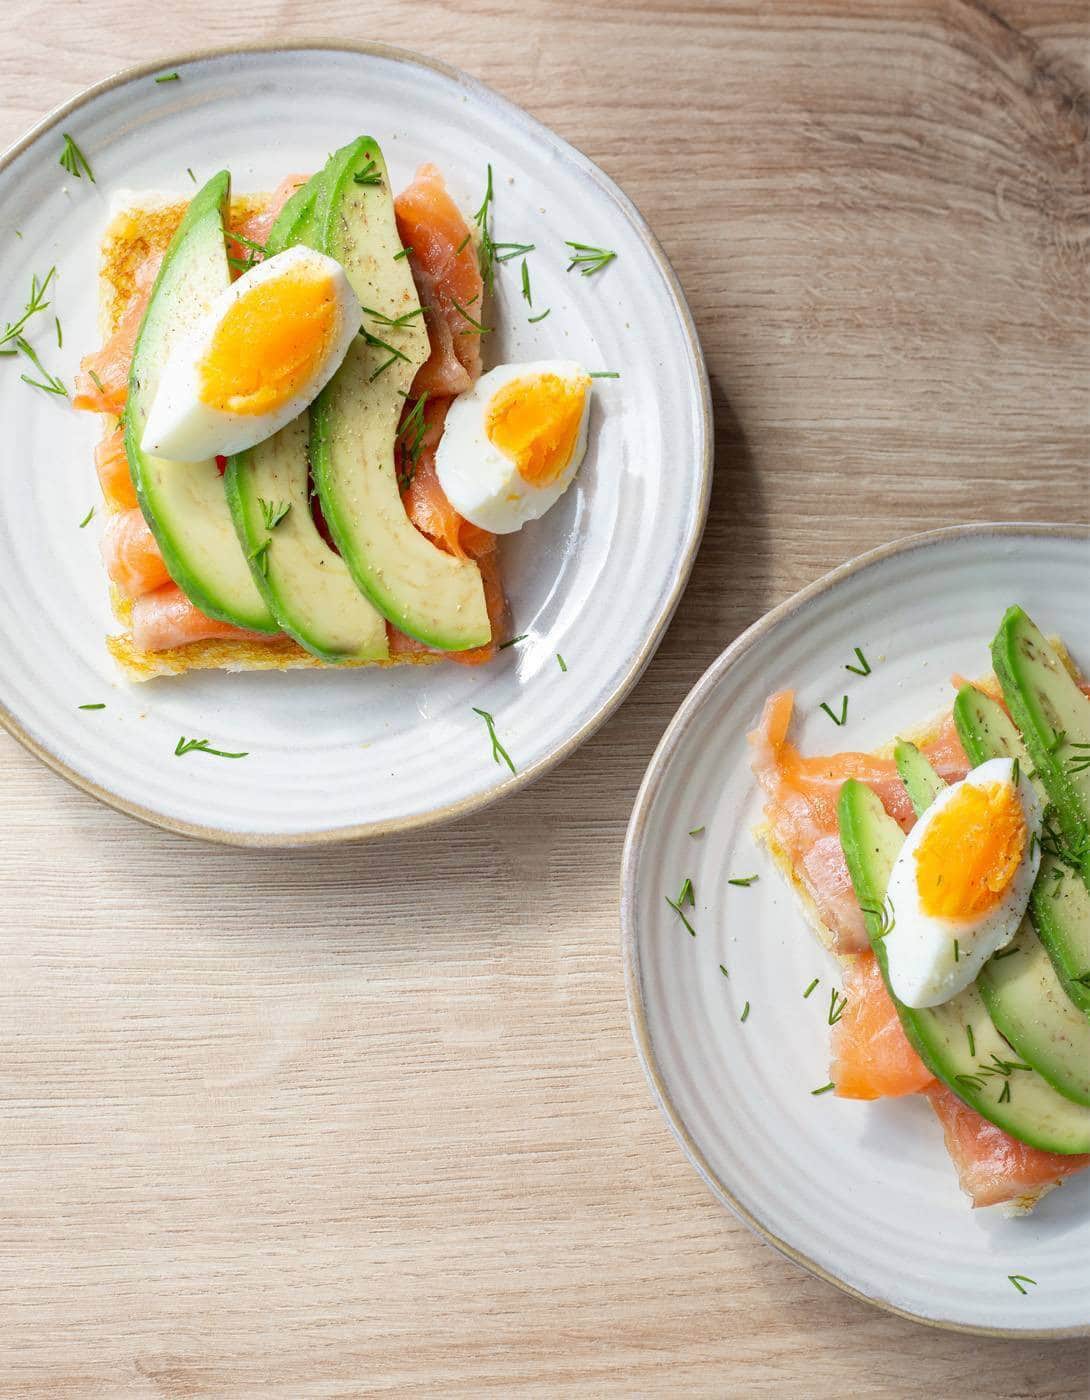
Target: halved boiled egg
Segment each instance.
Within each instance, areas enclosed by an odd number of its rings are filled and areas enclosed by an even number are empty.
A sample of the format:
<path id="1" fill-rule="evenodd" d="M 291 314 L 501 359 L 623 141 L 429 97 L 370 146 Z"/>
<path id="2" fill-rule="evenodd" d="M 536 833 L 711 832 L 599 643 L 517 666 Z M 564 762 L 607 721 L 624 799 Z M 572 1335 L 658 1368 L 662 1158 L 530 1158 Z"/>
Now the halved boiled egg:
<path id="1" fill-rule="evenodd" d="M 511 533 L 543 515 L 571 484 L 586 452 L 591 382 L 588 372 L 575 362 L 551 360 L 495 367 L 451 404 L 436 456 L 436 471 L 443 490 L 455 510 L 476 526 L 497 533 Z"/>
<path id="2" fill-rule="evenodd" d="M 276 433 L 310 404 L 339 367 L 363 320 L 359 302 L 338 261 L 299 245 L 262 261 L 227 288 L 193 330 L 173 351 L 164 368 L 143 434 L 142 448 L 150 454 L 178 461 L 198 461 L 242 451 Z"/>
<path id="3" fill-rule="evenodd" d="M 988 760 L 940 793 L 912 828 L 895 861 L 887 890 L 892 928 L 884 939 L 890 984 L 904 1005 L 921 1009 L 946 1002 L 974 981 L 984 963 L 1013 938 L 1024 916 L 1040 862 L 1041 805 L 1034 788 L 1012 759 Z"/>

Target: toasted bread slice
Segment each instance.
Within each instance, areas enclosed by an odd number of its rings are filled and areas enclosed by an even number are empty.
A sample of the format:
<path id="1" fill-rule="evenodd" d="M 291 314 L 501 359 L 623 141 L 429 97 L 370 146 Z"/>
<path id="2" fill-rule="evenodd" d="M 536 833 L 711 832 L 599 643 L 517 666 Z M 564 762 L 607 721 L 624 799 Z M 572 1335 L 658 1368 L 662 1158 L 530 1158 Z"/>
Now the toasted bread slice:
<path id="1" fill-rule="evenodd" d="M 138 682 L 161 676 L 178 675 L 194 669 L 225 669 L 233 672 L 323 667 L 327 666 L 289 637 L 224 639 L 201 641 L 162 651 L 142 651 L 134 643 L 130 625 L 132 605 L 115 587 L 110 590 L 114 614 L 125 630 L 106 639 L 107 647 L 129 681 Z M 106 230 L 100 247 L 99 326 L 104 341 L 113 333 L 139 284 L 139 273 L 150 258 L 164 253 L 187 208 L 185 199 L 144 193 L 124 197 Z M 393 652 L 388 660 L 342 663 L 352 667 L 432 664 L 443 659 L 439 653 L 422 651 Z M 231 226 L 266 209 L 269 195 L 243 195 L 231 200 Z M 103 415 L 104 437 L 113 433 L 116 419 Z"/>

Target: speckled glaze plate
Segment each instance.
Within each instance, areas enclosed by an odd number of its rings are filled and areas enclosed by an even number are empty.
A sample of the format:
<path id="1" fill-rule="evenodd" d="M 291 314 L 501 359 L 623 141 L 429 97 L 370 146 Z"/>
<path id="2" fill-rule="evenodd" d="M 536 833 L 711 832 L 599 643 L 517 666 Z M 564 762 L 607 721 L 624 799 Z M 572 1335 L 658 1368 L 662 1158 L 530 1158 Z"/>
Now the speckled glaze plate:
<path id="1" fill-rule="evenodd" d="M 1019 601 L 1046 630 L 1063 635 L 1084 671 L 1090 666 L 1090 616 L 1086 609 L 1090 537 L 1058 527 L 980 525 L 922 534 L 861 557 L 806 589 L 744 633 L 706 672 L 675 715 L 647 771 L 629 826 L 622 873 L 623 948 L 633 1034 L 654 1092 L 683 1149 L 716 1196 L 781 1252 L 858 1297 L 933 1325 L 1004 1335 L 1065 1336 L 1090 1331 L 1090 1172 L 1071 1179 L 1026 1218 L 1007 1219 L 996 1209 L 974 1211 L 960 1193 L 937 1120 L 921 1097 L 867 1104 L 810 1093 L 828 1081 L 829 997 L 838 982 L 836 962 L 821 949 L 751 830 L 760 821 L 761 799 L 751 776 L 746 741 L 768 694 L 786 686 L 796 689 L 796 734 L 804 753 L 878 747 L 952 704 L 951 674 L 980 675 L 990 670 L 988 646 L 1006 606 Z M 667 905 L 687 876 L 695 886 L 694 939 Z M 837 730 L 819 706 L 849 696 L 848 721 Z M 858 644 L 874 668 L 866 678 L 845 671 Z M 1020 1294 L 1008 1279 L 1013 1273 L 1037 1280 Z M 729 887 L 728 877 L 759 875 L 749 887 Z M 822 980 L 809 999 L 802 995 L 815 976 Z"/>
<path id="2" fill-rule="evenodd" d="M 315 170 L 333 147 L 365 131 L 379 139 L 398 188 L 425 159 L 439 164 L 458 203 L 470 212 L 481 202 L 487 162 L 495 167 L 495 238 L 536 244 L 530 261 L 535 311 L 551 307 L 549 318 L 531 326 L 515 261 L 501 269 L 486 363 L 561 356 L 622 377 L 597 381 L 588 455 L 577 483 L 545 518 L 504 542 L 503 565 L 515 632 L 529 637 L 490 666 L 247 674 L 201 673 L 129 687 L 117 673 L 102 638 L 115 628 L 97 549 L 101 510 L 84 530 L 79 525 L 98 496 L 91 457 L 99 422 L 22 383 L 16 360 L 0 359 L 0 411 L 8 441 L 0 487 L 0 722 L 54 769 L 103 800 L 138 817 L 192 835 L 236 843 L 285 845 L 369 836 L 465 814 L 528 783 L 573 750 L 619 704 L 654 651 L 688 577 L 706 513 L 710 474 L 710 404 L 701 353 L 680 288 L 658 245 L 630 201 L 594 164 L 515 106 L 457 71 L 393 49 L 336 45 L 175 56 L 106 81 L 50 116 L 0 160 L 0 228 L 6 320 L 18 316 L 33 276 L 57 265 L 54 304 L 33 335 L 45 363 L 69 385 L 82 353 L 97 345 L 97 245 L 116 191 L 150 189 L 187 193 L 222 166 L 230 168 L 238 191 L 270 189 L 288 172 Z M 616 260 L 593 278 L 566 272 L 566 238 L 616 249 Z M 73 136 L 92 165 L 97 183 L 70 178 L 58 165 L 64 131 Z M 173 752 L 181 735 L 249 755 L 238 762 Z M 472 707 L 489 711 L 518 772 L 494 763 L 485 726 Z M 53 310 L 63 326 L 63 348 L 54 341 Z M 176 71 L 179 80 L 156 84 L 155 75 Z"/>

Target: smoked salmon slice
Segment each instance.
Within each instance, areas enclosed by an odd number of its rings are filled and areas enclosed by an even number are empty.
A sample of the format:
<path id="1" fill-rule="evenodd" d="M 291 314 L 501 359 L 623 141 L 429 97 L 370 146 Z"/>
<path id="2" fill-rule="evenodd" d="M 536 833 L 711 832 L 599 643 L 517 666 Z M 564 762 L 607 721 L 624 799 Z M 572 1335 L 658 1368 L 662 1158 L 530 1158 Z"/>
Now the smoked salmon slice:
<path id="1" fill-rule="evenodd" d="M 830 1075 L 838 1096 L 866 1100 L 917 1093 L 933 1082 L 933 1077 L 908 1040 L 873 953 L 865 952 L 852 959 L 843 972 L 843 991 L 846 1001 L 840 1018 L 832 1028 L 832 1060 Z"/>
<path id="2" fill-rule="evenodd" d="M 83 357 L 76 377 L 72 402 L 76 409 L 115 415 L 120 414 L 127 400 L 128 376 L 136 340 L 163 254 L 157 253 L 148 256 L 139 266 L 134 275 L 134 290 L 113 332 L 101 349 Z"/>
<path id="3" fill-rule="evenodd" d="M 105 501 L 113 510 L 127 510 L 137 506 L 137 497 L 126 454 L 123 429 L 117 428 L 97 444 L 94 455 L 97 475 Z"/>
<path id="4" fill-rule="evenodd" d="M 1090 1165 L 1090 1155 L 1058 1155 L 1036 1149 L 1013 1138 L 969 1108 L 949 1088 L 937 1081 L 924 1090 L 942 1126 L 947 1150 L 955 1166 L 961 1187 L 976 1207 L 1004 1204 L 1024 1198 L 1034 1199 L 1053 1186 Z"/>
<path id="5" fill-rule="evenodd" d="M 135 599 L 154 591 L 171 580 L 157 542 L 139 508 L 135 507 L 111 516 L 101 540 L 101 551 L 108 575 L 126 597 Z"/>
<path id="6" fill-rule="evenodd" d="M 225 639 L 267 641 L 268 637 L 262 634 L 250 632 L 208 617 L 199 610 L 175 584 L 170 583 L 140 597 L 133 604 L 132 619 L 133 642 L 137 649 L 151 652 L 171 649 L 204 640 Z"/>
<path id="7" fill-rule="evenodd" d="M 403 245 L 410 249 L 413 275 L 429 329 L 431 354 L 414 379 L 413 394 L 418 397 L 424 393 L 453 397 L 469 389 L 482 373 L 480 335 L 457 306 L 464 308 L 476 322 L 481 320 L 483 285 L 476 250 L 466 221 L 447 191 L 443 177 L 435 165 L 420 165 L 410 185 L 394 200 L 397 223 Z"/>
<path id="8" fill-rule="evenodd" d="M 854 752 L 805 758 L 786 737 L 794 708 L 794 692 L 781 691 L 769 697 L 757 727 L 748 737 L 753 750 L 752 767 L 766 797 L 765 814 L 778 845 L 785 851 L 825 925 L 833 935 L 836 953 L 866 952 L 870 946 L 840 844 L 836 801 L 844 781 L 851 776 L 870 785 L 889 813 L 907 830 L 913 822 L 913 809 L 892 760 Z M 944 722 L 934 740 L 922 749 L 948 783 L 963 777 L 970 767 L 950 718 Z"/>

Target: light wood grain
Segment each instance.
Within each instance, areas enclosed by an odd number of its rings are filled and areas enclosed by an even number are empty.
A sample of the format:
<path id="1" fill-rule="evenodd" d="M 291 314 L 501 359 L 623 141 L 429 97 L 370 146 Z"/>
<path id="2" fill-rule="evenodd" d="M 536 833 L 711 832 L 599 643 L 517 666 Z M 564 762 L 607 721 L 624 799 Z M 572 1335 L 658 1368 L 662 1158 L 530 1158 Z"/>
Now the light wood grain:
<path id="1" fill-rule="evenodd" d="M 712 515 L 690 590 L 660 653 L 622 712 L 558 772 L 495 810 L 452 828 L 360 848 L 285 855 L 206 849 L 141 827 L 94 804 L 0 737 L 0 1396 L 130 1397 L 430 1395 L 1083 1396 L 1088 1356 L 1083 1345 L 985 1341 L 924 1329 L 858 1304 L 779 1257 L 711 1201 L 653 1108 L 628 1037 L 618 950 L 617 872 L 624 825 L 640 776 L 671 713 L 706 665 L 739 630 L 815 575 L 864 549 L 921 528 L 965 520 L 1085 518 L 1088 509 L 1086 216 L 1087 10 L 1079 0 L 747 4 L 340 0 L 8 1 L 0 34 L 0 143 L 14 138 L 51 105 L 126 63 L 205 44 L 325 34 L 414 46 L 474 71 L 588 152 L 638 201 L 672 258 L 693 304 L 714 382 L 719 439 Z"/>

